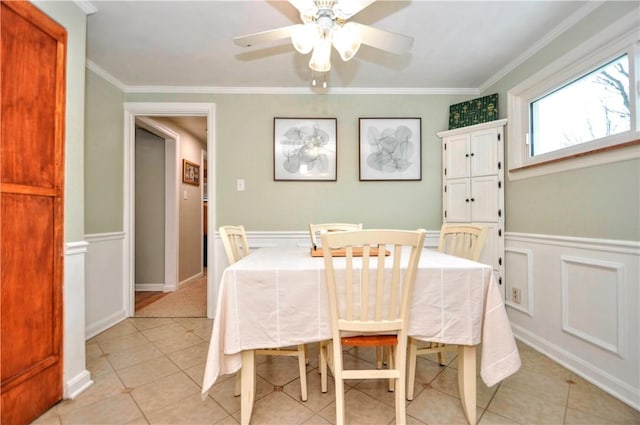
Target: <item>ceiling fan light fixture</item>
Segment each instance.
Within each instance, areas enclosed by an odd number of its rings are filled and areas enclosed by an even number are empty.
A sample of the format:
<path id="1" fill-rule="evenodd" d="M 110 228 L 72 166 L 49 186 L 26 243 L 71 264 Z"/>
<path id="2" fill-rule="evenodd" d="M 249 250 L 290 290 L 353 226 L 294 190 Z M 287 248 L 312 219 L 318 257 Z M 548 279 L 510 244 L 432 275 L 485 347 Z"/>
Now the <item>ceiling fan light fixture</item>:
<path id="1" fill-rule="evenodd" d="M 325 38 L 320 38 L 316 44 L 314 48 L 312 56 L 309 63 L 309 67 L 314 71 L 319 72 L 328 72 L 331 68 L 330 60 L 331 48 L 331 41 Z"/>
<path id="2" fill-rule="evenodd" d="M 297 51 L 302 54 L 306 54 L 312 51 L 317 42 L 320 37 L 320 29 L 315 23 L 296 25 L 292 31 L 291 36 L 292 44 Z"/>
<path id="3" fill-rule="evenodd" d="M 361 36 L 356 23 L 348 22 L 334 30 L 332 36 L 332 41 L 333 45 L 340 55 L 343 61 L 347 61 L 354 57 L 358 50 L 362 42 Z"/>

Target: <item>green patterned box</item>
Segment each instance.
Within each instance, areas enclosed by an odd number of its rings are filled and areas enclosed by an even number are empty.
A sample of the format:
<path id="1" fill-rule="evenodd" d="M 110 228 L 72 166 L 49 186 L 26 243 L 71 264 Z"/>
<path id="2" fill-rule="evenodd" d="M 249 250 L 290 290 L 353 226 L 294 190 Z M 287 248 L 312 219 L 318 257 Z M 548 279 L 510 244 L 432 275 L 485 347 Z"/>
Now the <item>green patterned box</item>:
<path id="1" fill-rule="evenodd" d="M 494 94 L 456 104 L 450 106 L 449 125 L 449 130 L 491 121 L 498 119 L 498 93 Z"/>

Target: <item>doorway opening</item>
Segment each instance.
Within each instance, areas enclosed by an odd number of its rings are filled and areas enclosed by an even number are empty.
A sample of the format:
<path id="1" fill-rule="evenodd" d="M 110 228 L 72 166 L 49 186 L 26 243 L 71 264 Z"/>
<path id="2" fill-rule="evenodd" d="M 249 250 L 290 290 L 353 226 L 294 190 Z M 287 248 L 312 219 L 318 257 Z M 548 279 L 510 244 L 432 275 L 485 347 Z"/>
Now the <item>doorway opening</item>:
<path id="1" fill-rule="evenodd" d="M 125 299 L 128 316 L 133 317 L 136 313 L 136 281 L 135 277 L 136 263 L 135 181 L 136 177 L 135 152 L 135 125 L 150 125 L 161 130 L 159 136 L 170 142 L 166 144 L 167 164 L 165 182 L 166 187 L 165 212 L 165 277 L 163 292 L 175 290 L 182 280 L 185 287 L 193 281 L 200 279 L 206 294 L 206 316 L 212 318 L 214 314 L 216 288 L 212 279 L 213 273 L 204 267 L 206 254 L 206 263 L 211 269 L 214 247 L 209 240 L 204 246 L 201 241 L 198 246 L 197 261 L 201 267 L 198 274 L 186 277 L 179 277 L 179 252 L 178 247 L 181 233 L 178 203 L 186 198 L 201 201 L 206 200 L 208 205 L 215 206 L 215 193 L 213 184 L 205 186 L 202 181 L 190 191 L 190 187 L 182 188 L 183 154 L 178 147 L 181 138 L 176 134 L 171 134 L 170 126 L 159 126 L 153 121 L 194 116 L 206 118 L 206 149 L 198 149 L 195 160 L 200 159 L 200 165 L 207 164 L 207 175 L 215 175 L 213 153 L 215 149 L 215 105 L 199 103 L 125 103 L 125 289 Z M 206 218 L 202 207 L 198 212 L 200 226 L 198 230 L 210 228 L 215 221 L 215 208 L 207 208 Z M 199 233 L 198 240 L 203 241 L 202 233 Z M 177 140 L 172 147 L 171 140 Z"/>

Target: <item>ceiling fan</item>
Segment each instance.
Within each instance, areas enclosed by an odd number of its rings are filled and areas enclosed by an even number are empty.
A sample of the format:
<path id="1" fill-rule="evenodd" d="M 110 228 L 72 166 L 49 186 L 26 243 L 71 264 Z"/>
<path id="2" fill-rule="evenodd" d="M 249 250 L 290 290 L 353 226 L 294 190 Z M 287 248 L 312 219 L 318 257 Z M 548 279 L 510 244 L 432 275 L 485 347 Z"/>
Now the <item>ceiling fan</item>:
<path id="1" fill-rule="evenodd" d="M 313 51 L 309 64 L 311 70 L 318 72 L 327 72 L 331 69 L 330 58 L 332 44 L 344 62 L 353 58 L 362 44 L 397 54 L 401 54 L 407 52 L 413 44 L 413 38 L 408 36 L 387 31 L 347 20 L 374 2 L 376 0 L 288 0 L 300 13 L 302 23 L 233 38 L 236 44 L 247 47 L 261 43 L 290 37 L 296 50 L 304 55 Z"/>

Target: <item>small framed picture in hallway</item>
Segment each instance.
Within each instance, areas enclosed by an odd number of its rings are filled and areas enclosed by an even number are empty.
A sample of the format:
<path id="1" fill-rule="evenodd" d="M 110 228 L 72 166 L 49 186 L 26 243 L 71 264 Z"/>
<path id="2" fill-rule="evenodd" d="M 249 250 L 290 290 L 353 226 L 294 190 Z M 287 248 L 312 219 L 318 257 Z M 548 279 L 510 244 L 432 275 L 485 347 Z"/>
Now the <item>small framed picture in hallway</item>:
<path id="1" fill-rule="evenodd" d="M 200 183 L 200 165 L 196 164 L 185 159 L 183 159 L 183 182 L 189 184 L 198 186 Z"/>

